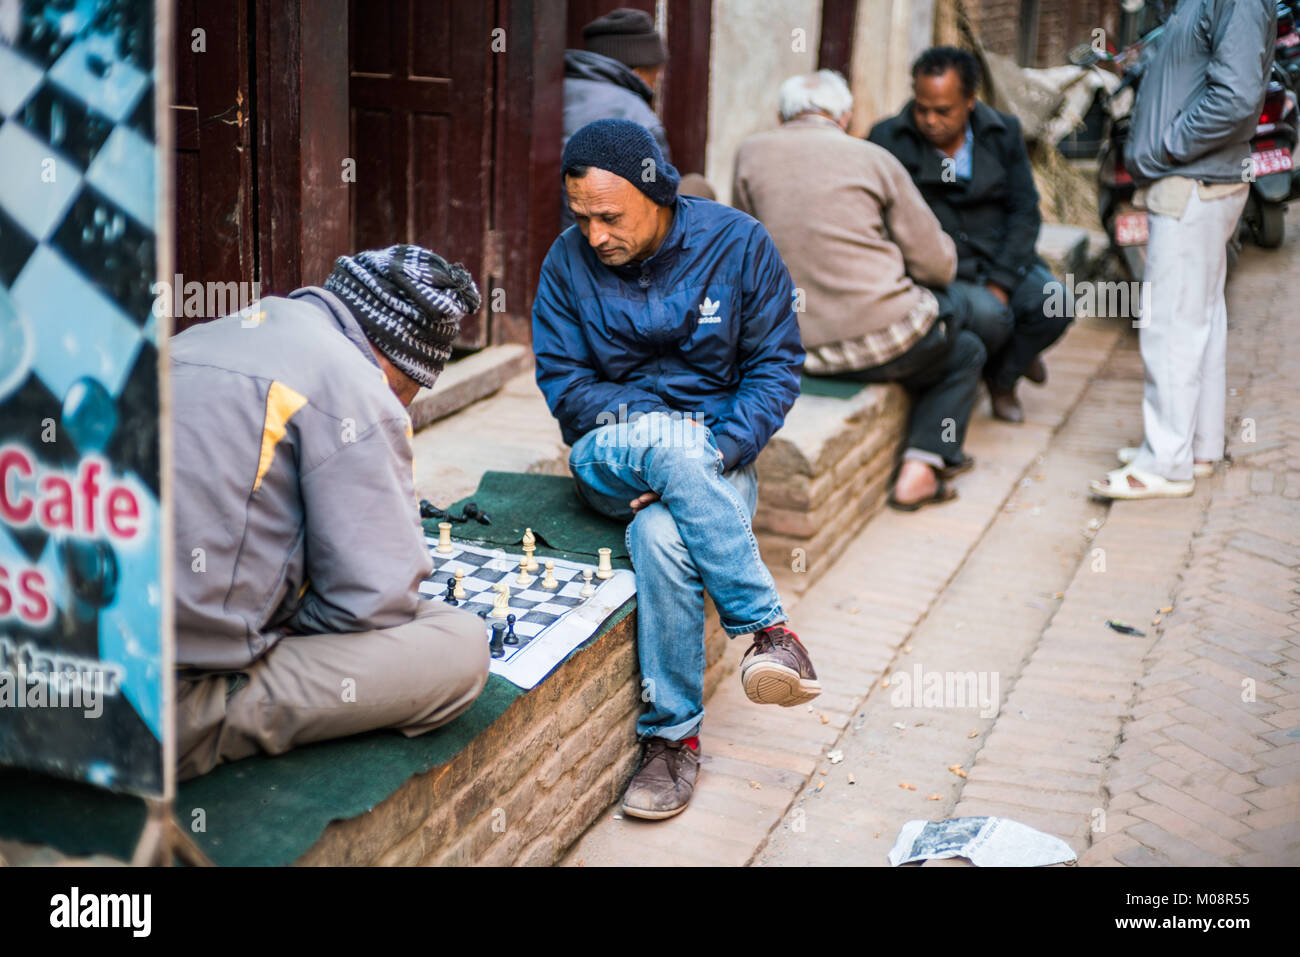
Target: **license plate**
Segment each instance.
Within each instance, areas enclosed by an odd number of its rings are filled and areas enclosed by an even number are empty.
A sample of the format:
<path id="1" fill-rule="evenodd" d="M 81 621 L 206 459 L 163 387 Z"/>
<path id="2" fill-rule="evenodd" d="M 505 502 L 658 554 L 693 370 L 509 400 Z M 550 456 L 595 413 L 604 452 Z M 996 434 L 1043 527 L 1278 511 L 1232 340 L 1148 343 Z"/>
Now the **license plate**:
<path id="1" fill-rule="evenodd" d="M 1272 173 L 1290 171 L 1293 167 L 1292 157 L 1289 151 L 1284 148 L 1277 148 L 1258 152 L 1252 153 L 1254 176 L 1264 176 Z"/>
<path id="2" fill-rule="evenodd" d="M 1120 246 L 1142 245 L 1148 242 L 1148 227 L 1147 214 L 1143 212 L 1117 214 L 1115 221 L 1116 243 Z"/>
<path id="3" fill-rule="evenodd" d="M 1279 47 L 1290 47 L 1300 43 L 1300 33 L 1292 32 L 1277 39 L 1276 44 Z"/>

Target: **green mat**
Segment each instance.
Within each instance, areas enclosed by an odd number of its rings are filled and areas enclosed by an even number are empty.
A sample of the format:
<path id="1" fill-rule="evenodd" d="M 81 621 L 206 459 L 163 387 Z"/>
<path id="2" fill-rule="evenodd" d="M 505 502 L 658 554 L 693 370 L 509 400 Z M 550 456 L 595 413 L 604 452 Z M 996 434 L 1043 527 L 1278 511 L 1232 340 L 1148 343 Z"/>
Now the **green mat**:
<path id="1" fill-rule="evenodd" d="M 578 496 L 573 478 L 550 475 L 490 471 L 485 473 L 476 492 L 445 510 L 458 516 L 466 503 L 472 501 L 491 518 L 493 524 L 488 527 L 477 522 L 453 523 L 451 532 L 453 539 L 478 542 L 519 554 L 525 529 L 531 527 L 536 541 L 536 555 L 585 562 L 594 560 L 600 547 L 610 547 L 614 567 L 631 568 L 625 541 L 626 523 L 609 519 L 587 507 Z M 425 520 L 424 526 L 428 534 L 437 536 L 437 520 Z"/>
<path id="2" fill-rule="evenodd" d="M 842 399 L 849 399 L 856 395 L 869 384 L 840 378 L 812 376 L 806 374 L 801 376 L 800 394 Z"/>
<path id="3" fill-rule="evenodd" d="M 441 729 L 412 739 L 395 732 L 377 732 L 303 747 L 277 757 L 255 757 L 220 766 L 209 774 L 179 785 L 175 817 L 215 863 L 222 865 L 288 865 L 302 855 L 333 820 L 352 818 L 375 807 L 413 776 L 450 761 L 525 692 L 494 674 L 470 710 Z M 71 855 L 105 854 L 128 860 L 146 817 L 141 800 L 18 769 L 0 769 L 0 837 L 49 845 Z M 472 499 L 494 519 L 492 527 L 471 523 L 453 525 L 453 537 L 468 539 L 467 531 L 486 535 L 473 539 L 514 551 L 526 525 L 539 537 L 537 554 L 594 563 L 598 546 L 615 548 L 615 567 L 630 567 L 623 544 L 623 524 L 590 512 L 577 497 L 571 480 L 554 476 L 488 472 Z M 631 599 L 583 645 L 590 644 L 636 609 Z M 192 832 L 196 809 L 202 809 L 207 830 Z"/>

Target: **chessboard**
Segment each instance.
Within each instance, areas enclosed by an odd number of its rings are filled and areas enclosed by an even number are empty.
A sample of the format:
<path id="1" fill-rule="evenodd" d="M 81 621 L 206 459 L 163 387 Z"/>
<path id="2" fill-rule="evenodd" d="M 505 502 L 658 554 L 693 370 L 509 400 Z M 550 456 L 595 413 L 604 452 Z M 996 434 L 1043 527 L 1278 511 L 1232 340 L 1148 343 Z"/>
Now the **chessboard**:
<path id="1" fill-rule="evenodd" d="M 497 583 L 504 582 L 510 586 L 509 612 L 517 617 L 513 627 L 516 644 L 506 639 L 500 657 L 491 658 L 491 671 L 522 688 L 531 689 L 600 628 L 605 621 L 635 595 L 635 575 L 630 571 L 617 568 L 607 580 L 592 578 L 595 595 L 582 599 L 583 573 L 596 567 L 559 559 L 538 558 L 539 567 L 552 560 L 558 585 L 553 591 L 541 588 L 542 570 L 541 566 L 528 586 L 516 585 L 521 555 L 452 540 L 450 553 L 439 553 L 437 537 L 425 537 L 435 566 L 433 574 L 418 587 L 422 597 L 443 602 L 458 570 L 463 573 L 461 584 L 465 594 L 458 607 L 483 617 L 485 641 L 491 641 L 493 623 L 506 623 L 506 619 L 490 617 Z"/>

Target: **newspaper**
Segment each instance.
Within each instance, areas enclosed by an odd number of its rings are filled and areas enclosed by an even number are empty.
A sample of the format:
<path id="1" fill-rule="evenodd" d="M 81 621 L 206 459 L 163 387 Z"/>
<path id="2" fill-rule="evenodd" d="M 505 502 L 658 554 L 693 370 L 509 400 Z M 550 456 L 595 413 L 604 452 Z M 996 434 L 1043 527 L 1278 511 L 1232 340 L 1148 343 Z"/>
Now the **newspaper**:
<path id="1" fill-rule="evenodd" d="M 966 858 L 977 866 L 1014 867 L 1044 866 L 1077 860 L 1076 855 L 1064 841 L 1009 819 L 983 816 L 958 818 L 938 822 L 911 820 L 904 824 L 888 857 L 892 866 L 929 859 Z"/>

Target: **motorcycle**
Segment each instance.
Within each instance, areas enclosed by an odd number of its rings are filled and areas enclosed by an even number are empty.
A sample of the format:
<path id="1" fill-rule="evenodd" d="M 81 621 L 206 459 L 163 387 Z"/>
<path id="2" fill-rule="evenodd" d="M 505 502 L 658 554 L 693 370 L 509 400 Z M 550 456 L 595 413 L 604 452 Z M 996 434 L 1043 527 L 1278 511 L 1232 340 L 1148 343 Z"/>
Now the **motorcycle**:
<path id="1" fill-rule="evenodd" d="M 1243 212 L 1242 221 L 1254 242 L 1263 248 L 1275 248 L 1281 245 L 1284 235 L 1286 202 L 1297 197 L 1300 184 L 1292 157 L 1300 131 L 1300 113 L 1295 92 L 1287 85 L 1284 70 L 1275 62 L 1262 109 L 1251 144 L 1251 163 L 1250 194 Z"/>

